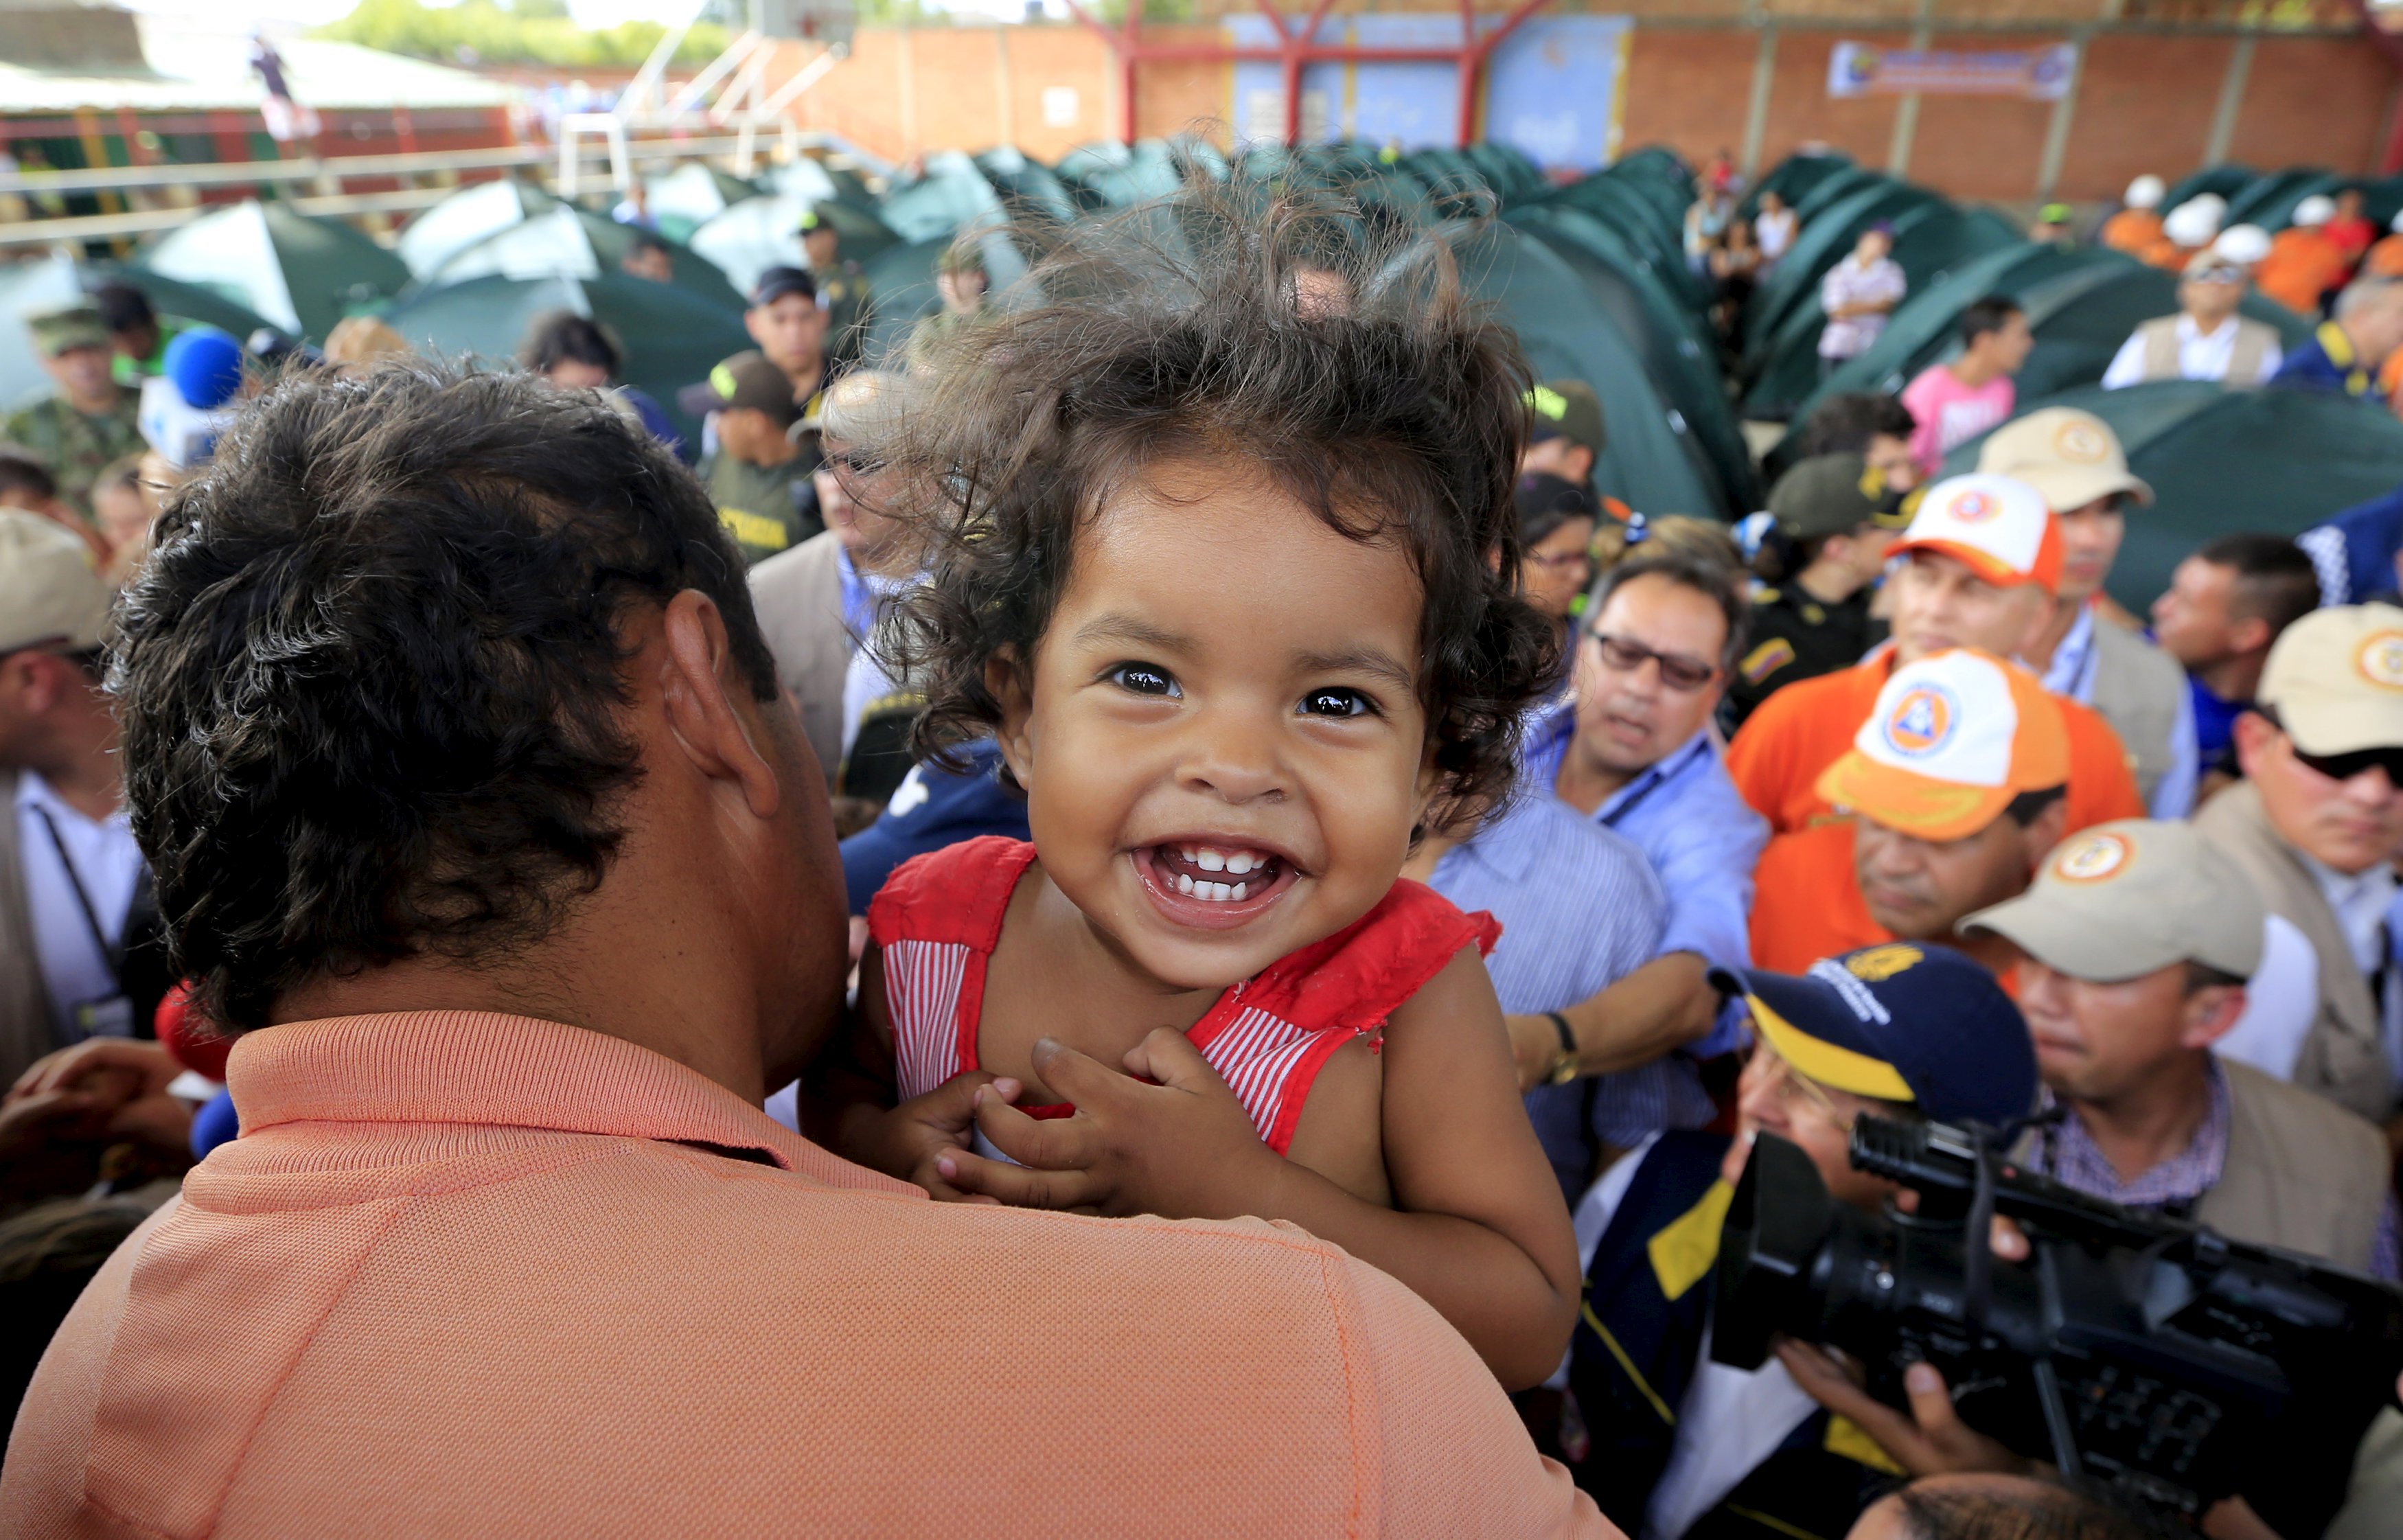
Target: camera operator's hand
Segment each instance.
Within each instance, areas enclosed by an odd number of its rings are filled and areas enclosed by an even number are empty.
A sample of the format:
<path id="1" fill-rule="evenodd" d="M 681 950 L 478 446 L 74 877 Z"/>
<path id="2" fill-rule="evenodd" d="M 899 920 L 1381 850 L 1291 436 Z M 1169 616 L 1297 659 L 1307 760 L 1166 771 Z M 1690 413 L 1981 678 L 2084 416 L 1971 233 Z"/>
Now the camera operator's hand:
<path id="1" fill-rule="evenodd" d="M 1780 1338 L 1772 1348 L 1799 1386 L 1821 1406 L 1854 1422 L 1913 1477 L 1960 1472 L 2032 1473 L 2035 1465 L 1999 1442 L 1968 1427 L 1959 1417 L 1940 1373 L 1931 1364 L 1914 1364 L 1905 1374 L 1905 1389 L 1911 1408 L 1908 1416 L 1871 1397 L 1839 1362 L 1821 1349 Z"/>

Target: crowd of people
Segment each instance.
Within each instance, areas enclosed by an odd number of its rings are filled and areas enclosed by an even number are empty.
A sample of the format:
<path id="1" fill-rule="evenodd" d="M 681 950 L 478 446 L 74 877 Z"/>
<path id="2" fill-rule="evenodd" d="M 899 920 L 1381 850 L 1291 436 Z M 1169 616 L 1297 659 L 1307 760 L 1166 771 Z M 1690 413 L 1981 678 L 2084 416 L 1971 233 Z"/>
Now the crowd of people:
<path id="1" fill-rule="evenodd" d="M 1057 245 L 1023 304 L 991 307 L 972 242 L 941 264 L 942 308 L 887 358 L 862 356 L 873 299 L 825 229 L 750 291 L 745 350 L 683 392 L 689 444 L 589 317 L 543 316 L 507 371 L 428 361 L 367 328 L 282 366 L 163 326 L 130 286 L 28 320 L 55 389 L 7 420 L 0 460 L 0 1222 L 11 1437 L 0 1519 L 13 1533 L 324 1533 L 357 1512 L 385 1533 L 876 1532 L 986 1519 L 1034 1531 L 2136 1537 L 2154 1522 L 1965 1426 L 1930 1365 L 1894 1408 L 1821 1345 L 1785 1340 L 1751 1370 L 1712 1356 L 1721 1220 L 1762 1136 L 1799 1145 L 1837 1200 L 1879 1212 L 1904 1195 L 1847 1158 L 1862 1115 L 1982 1126 L 2069 1188 L 2401 1283 L 2403 493 L 2294 539 L 2264 531 L 2199 545 L 2144 617 L 2107 591 L 2130 512 L 2154 497 L 2101 417 L 2016 401 L 2029 317 L 2007 298 L 1968 306 L 1956 350 L 1898 393 L 1827 398 L 1759 515 L 1740 529 L 1619 499 L 1593 385 L 1528 377 L 1516 342 L 1414 244 L 1342 256 L 1323 211 L 1201 190 L 1174 261 L 1127 233 Z M 2379 394 L 2403 304 L 2350 194 L 2304 221 L 2345 263 L 2248 248 L 2136 188 L 2102 237 L 2179 271 L 2179 312 L 2137 328 L 2112 374 Z M 1688 248 L 1729 297 L 1794 245 L 1793 213 L 1706 171 Z M 1875 227 L 1822 283 L 1829 366 L 1867 349 L 1908 287 Z M 2403 1525 L 2403 1415 L 2385 1411 L 2313 1524 L 2348 1540 Z M 148 441 L 147 380 L 192 395 L 201 365 L 229 369 L 205 440 Z M 2327 318 L 2289 355 L 2235 304 L 2296 272 Z M 2296 1507 L 2242 1491 L 2199 1518 L 2206 1533 L 2258 1540 Z"/>

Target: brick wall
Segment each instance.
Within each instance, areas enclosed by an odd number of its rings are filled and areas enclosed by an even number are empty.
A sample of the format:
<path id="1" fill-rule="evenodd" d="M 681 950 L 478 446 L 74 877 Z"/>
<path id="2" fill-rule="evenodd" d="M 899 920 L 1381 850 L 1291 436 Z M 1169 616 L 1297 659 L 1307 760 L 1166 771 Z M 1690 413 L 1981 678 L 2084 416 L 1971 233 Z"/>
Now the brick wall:
<path id="1" fill-rule="evenodd" d="M 888 160 L 944 146 L 976 151 L 1008 141 L 1044 160 L 1121 129 L 1121 71 L 1106 42 L 1081 25 L 859 29 L 852 56 L 794 106 L 800 125 L 839 133 Z M 2110 199 L 2141 171 L 2174 177 L 2202 163 L 2237 41 L 2226 29 L 2185 34 L 2157 30 L 2094 34 L 2088 47 L 2054 195 L 2076 200 Z M 2354 173 L 2373 171 L 2397 103 L 2395 71 L 2367 40 L 2351 36 L 2257 35 L 2228 143 L 2228 158 L 2263 168 L 2309 163 Z M 1694 160 L 1743 146 L 1762 33 L 1741 20 L 1747 0 L 1563 0 L 1562 7 L 1636 16 L 1624 103 L 1624 145 L 1667 144 Z M 1889 162 L 1899 98 L 1830 99 L 1825 87 L 1829 52 L 1839 39 L 1907 48 L 1918 0 L 1762 0 L 1755 12 L 1775 27 L 1771 89 L 1760 128 L 1760 163 L 1771 164 L 1806 143 L 1826 143 L 1875 168 Z M 1911 179 L 1964 198 L 2014 201 L 2036 198 L 2053 108 L 2049 103 L 1932 96 L 1921 101 L 1906 169 Z M 1934 48 L 2047 47 L 2106 14 L 2104 0 L 1945 0 Z M 1229 65 L 1153 60 L 1137 72 L 1138 133 L 1160 136 L 1197 127 L 1225 141 Z M 1215 24 L 1146 27 L 1150 41 L 1217 43 Z M 785 77 L 815 49 L 796 43 L 770 77 Z M 1378 9 L 1450 9 L 1448 0 L 1389 0 Z"/>

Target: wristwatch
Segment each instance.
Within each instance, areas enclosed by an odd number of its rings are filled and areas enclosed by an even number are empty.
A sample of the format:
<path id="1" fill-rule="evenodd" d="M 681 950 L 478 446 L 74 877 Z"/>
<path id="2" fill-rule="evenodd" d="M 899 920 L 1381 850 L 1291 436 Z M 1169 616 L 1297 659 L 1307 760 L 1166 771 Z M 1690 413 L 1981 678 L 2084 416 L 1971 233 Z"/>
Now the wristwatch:
<path id="1" fill-rule="evenodd" d="M 1579 1067 L 1578 1050 L 1571 1024 L 1562 1013 L 1555 1011 L 1543 1013 L 1558 1033 L 1561 1047 L 1545 1078 L 1545 1084 L 1564 1085 L 1577 1078 Z"/>

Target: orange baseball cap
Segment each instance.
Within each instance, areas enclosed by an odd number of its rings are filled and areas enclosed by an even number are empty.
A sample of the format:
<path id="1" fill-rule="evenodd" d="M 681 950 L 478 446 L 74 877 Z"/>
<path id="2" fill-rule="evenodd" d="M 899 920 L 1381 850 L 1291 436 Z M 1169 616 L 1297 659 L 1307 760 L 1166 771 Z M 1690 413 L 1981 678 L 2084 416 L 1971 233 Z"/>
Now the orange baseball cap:
<path id="1" fill-rule="evenodd" d="M 2040 492 L 2021 481 L 2004 475 L 1979 473 L 1951 478 L 1928 488 L 1902 537 L 1889 551 L 1890 556 L 1922 548 L 1936 551 L 1962 562 L 1989 583 L 2001 587 L 2034 582 L 2049 593 L 2057 593 L 2063 562 L 2063 549 L 2057 520 Z"/>
<path id="2" fill-rule="evenodd" d="M 2065 785 L 2070 772 L 2070 747 L 2060 707 L 2033 673 L 1981 652 L 1956 647 L 1895 669 L 1849 751 L 1819 776 L 1815 789 L 1827 801 L 1877 823 L 1923 839 L 1943 841 L 1976 834 L 2022 793 Z"/>

